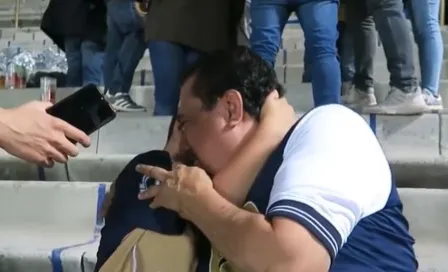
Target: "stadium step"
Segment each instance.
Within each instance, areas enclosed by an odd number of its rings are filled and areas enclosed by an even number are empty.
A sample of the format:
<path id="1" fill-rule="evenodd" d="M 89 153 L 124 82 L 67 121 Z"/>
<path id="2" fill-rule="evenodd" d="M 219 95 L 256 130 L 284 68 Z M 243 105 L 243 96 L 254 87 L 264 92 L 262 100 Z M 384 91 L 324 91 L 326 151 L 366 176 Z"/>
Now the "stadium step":
<path id="1" fill-rule="evenodd" d="M 102 218 L 96 213 L 103 198 L 108 184 L 69 182 L 40 182 L 0 181 L 0 215 L 2 219 L 0 225 L 0 254 L 2 258 L 0 262 L 0 271 L 15 272 L 31 271 L 36 272 L 46 272 L 51 271 L 58 272 L 67 271 L 65 272 L 93 271 L 93 267 L 88 270 L 82 270 L 81 258 L 87 250 L 91 250 L 95 253 L 98 246 L 99 232 L 102 225 Z"/>
<path id="2" fill-rule="evenodd" d="M 76 158 L 70 159 L 67 165 L 57 165 L 50 169 L 39 169 L 34 165 L 25 163 L 5 153 L 0 153 L 0 180 L 45 180 L 112 181 L 128 161 L 137 154 L 154 149 L 161 149 L 165 143 L 170 117 L 155 117 L 148 113 L 118 113 L 117 118 L 112 122 L 91 135 L 91 145 L 88 149 L 80 148 L 81 154 Z M 397 183 L 400 187 L 427 188 L 448 188 L 448 117 L 443 114 L 426 114 L 418 116 L 398 116 L 362 115 L 366 122 L 376 134 L 392 167 Z M 348 171 L 351 166 L 347 165 Z"/>
<path id="3" fill-rule="evenodd" d="M 106 183 L 15 181 L 0 181 L 0 238 L 2 242 L 0 246 L 0 271 L 15 272 L 31 271 L 36 272 L 46 272 L 50 271 L 61 272 L 92 272 L 96 261 L 96 253 L 100 238 L 98 230 L 102 225 L 102 219 L 98 215 L 98 209 L 105 191 Z M 415 248 L 420 266 L 419 271 L 426 272 L 434 271 L 447 272 L 448 262 L 445 254 L 448 249 L 448 233 L 445 228 L 448 223 L 448 190 L 426 189 L 399 189 L 399 193 L 402 199 L 404 207 L 404 212 L 409 221 L 411 231 L 416 240 Z"/>
<path id="4" fill-rule="evenodd" d="M 304 72 L 305 68 L 304 64 L 298 59 L 294 60 L 299 64 L 294 64 L 280 65 L 278 62 L 275 67 L 277 76 L 282 83 L 290 85 L 294 85 L 302 83 L 302 76 Z M 150 85 L 154 84 L 152 69 L 148 59 L 143 59 L 140 63 L 136 70 L 134 74 L 133 83 L 135 85 Z M 390 77 L 390 74 L 387 68 L 387 64 L 385 61 L 383 62 L 376 61 L 374 65 L 374 80 L 381 82 L 388 81 Z M 440 74 L 440 79 L 444 80 L 448 79 L 448 61 L 444 59 L 442 66 L 442 70 Z M 416 63 L 415 68 L 415 75 L 420 79 L 420 65 Z M 278 59 L 277 60 L 281 59 L 281 55 Z"/>
<path id="5" fill-rule="evenodd" d="M 288 83 L 284 85 L 286 89 L 286 96 L 289 102 L 296 110 L 301 112 L 309 110 L 313 107 L 312 88 L 311 84 L 296 83 L 301 80 L 298 80 L 293 84 Z M 0 89 L 0 107 L 5 108 L 13 107 L 27 102 L 33 100 L 41 100 L 41 89 L 33 88 L 28 89 L 15 89 L 11 90 L 5 89 Z M 136 102 L 148 108 L 149 112 L 152 112 L 154 108 L 154 86 L 134 86 L 131 89 L 130 93 Z M 384 100 L 390 88 L 387 81 L 375 82 L 375 93 L 378 101 L 380 102 Z M 448 80 L 441 80 L 440 85 L 440 94 L 445 104 L 445 108 L 448 108 Z M 59 101 L 80 88 L 59 88 L 56 92 L 56 101 Z"/>

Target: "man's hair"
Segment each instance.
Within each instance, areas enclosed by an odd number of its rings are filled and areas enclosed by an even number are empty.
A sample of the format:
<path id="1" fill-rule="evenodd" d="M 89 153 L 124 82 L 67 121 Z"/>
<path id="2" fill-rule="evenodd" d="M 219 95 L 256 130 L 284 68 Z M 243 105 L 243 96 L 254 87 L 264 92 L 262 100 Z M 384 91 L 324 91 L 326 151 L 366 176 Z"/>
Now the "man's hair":
<path id="1" fill-rule="evenodd" d="M 196 62 L 185 71 L 183 78 L 183 83 L 190 77 L 195 76 L 193 87 L 193 95 L 199 98 L 203 104 L 204 109 L 209 110 L 214 108 L 219 98 L 222 97 L 227 90 L 234 89 L 242 95 L 244 111 L 259 121 L 261 108 L 268 94 L 274 90 L 278 91 L 280 97 L 284 96 L 285 90 L 278 80 L 274 69 L 258 55 L 245 46 L 239 46 L 230 50 L 222 50 L 201 56 Z"/>

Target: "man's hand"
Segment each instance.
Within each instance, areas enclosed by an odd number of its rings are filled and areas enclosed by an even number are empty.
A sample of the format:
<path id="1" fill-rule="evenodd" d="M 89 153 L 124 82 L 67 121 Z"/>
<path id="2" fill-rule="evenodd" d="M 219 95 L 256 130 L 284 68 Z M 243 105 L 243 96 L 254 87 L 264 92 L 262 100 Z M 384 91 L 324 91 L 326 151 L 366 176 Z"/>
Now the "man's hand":
<path id="1" fill-rule="evenodd" d="M 188 167 L 184 165 L 178 164 L 173 167 L 173 171 L 168 171 L 162 168 L 144 165 L 137 165 L 136 170 L 146 176 L 151 177 L 160 182 L 159 185 L 152 186 L 147 190 L 139 194 L 139 199 L 153 199 L 150 205 L 151 208 L 163 207 L 174 211 L 186 219 L 183 210 L 184 204 L 195 200 L 203 190 L 213 189 L 212 182 L 210 178 L 203 169 L 196 167 Z"/>
<path id="2" fill-rule="evenodd" d="M 262 107 L 260 115 L 260 121 L 259 130 L 267 135 L 266 139 L 271 139 L 280 142 L 284 137 L 291 127 L 297 120 L 297 118 L 294 109 L 287 101 L 285 97 L 279 98 L 278 92 L 274 89 L 267 97 Z"/>
<path id="3" fill-rule="evenodd" d="M 47 114 L 45 110 L 52 105 L 51 103 L 34 101 L 23 105 L 16 108 L 0 110 L 0 146 L 9 153 L 24 160 L 47 167 L 51 167 L 55 162 L 66 163 L 68 156 L 74 157 L 78 155 L 79 151 L 75 144 L 69 141 L 68 138 L 80 143 L 86 147 L 90 145 L 90 139 L 85 133 L 74 127 L 64 121 Z"/>

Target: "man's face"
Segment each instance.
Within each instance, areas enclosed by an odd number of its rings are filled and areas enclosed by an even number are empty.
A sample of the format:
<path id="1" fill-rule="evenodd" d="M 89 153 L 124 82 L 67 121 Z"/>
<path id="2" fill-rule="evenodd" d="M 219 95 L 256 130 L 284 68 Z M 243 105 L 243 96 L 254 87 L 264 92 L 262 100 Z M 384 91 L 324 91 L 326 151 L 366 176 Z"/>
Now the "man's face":
<path id="1" fill-rule="evenodd" d="M 193 96 L 192 89 L 195 78 L 193 76 L 187 80 L 181 89 L 180 99 L 178 113 L 179 124 L 186 143 L 190 146 L 197 157 L 200 163 L 209 173 L 214 174 L 227 164 L 230 158 L 243 140 L 247 131 L 243 123 L 244 115 L 241 96 L 235 91 L 229 91 L 218 101 L 216 106 L 210 111 L 204 109 L 200 99 Z"/>

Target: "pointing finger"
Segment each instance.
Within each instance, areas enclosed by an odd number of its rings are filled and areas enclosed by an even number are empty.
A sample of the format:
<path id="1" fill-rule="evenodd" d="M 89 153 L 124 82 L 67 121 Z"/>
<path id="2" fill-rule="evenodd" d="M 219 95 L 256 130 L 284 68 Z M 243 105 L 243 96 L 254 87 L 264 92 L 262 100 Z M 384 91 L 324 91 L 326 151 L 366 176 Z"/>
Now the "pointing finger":
<path id="1" fill-rule="evenodd" d="M 162 168 L 153 166 L 145 165 L 139 164 L 141 165 L 137 165 L 136 170 L 138 172 L 146 176 L 153 178 L 158 181 L 163 182 L 164 182 L 169 178 L 170 178 L 172 174 L 168 171 Z"/>

